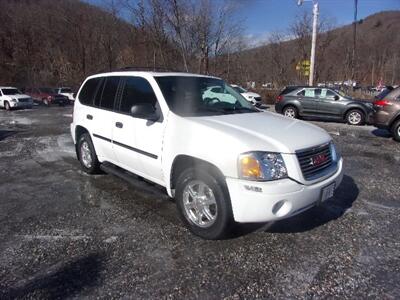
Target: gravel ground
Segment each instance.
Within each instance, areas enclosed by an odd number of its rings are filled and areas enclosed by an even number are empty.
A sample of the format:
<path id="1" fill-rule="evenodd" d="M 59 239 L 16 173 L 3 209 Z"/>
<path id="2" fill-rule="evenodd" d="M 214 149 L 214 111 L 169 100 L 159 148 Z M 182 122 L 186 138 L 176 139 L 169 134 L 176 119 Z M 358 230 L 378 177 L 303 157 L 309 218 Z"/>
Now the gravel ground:
<path id="1" fill-rule="evenodd" d="M 143 182 L 134 187 L 111 175 L 89 176 L 80 171 L 69 133 L 72 109 L 55 107 L 40 108 L 0 113 L 0 298 L 113 298 L 124 297 L 141 298 L 230 299 L 253 298 L 365 298 L 400 299 L 400 201 L 399 182 L 400 144 L 396 143 L 384 132 L 370 126 L 354 127 L 335 123 L 313 122 L 331 132 L 345 160 L 345 178 L 333 199 L 298 216 L 271 224 L 237 225 L 233 239 L 219 241 L 204 241 L 190 234 L 179 221 L 174 203 L 164 196 L 148 192 L 148 185 Z"/>

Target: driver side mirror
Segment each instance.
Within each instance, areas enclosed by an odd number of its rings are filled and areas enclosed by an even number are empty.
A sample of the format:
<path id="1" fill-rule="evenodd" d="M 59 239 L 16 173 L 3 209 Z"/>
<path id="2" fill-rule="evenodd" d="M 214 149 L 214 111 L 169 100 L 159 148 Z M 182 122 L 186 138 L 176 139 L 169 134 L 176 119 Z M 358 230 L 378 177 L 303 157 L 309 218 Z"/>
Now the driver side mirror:
<path id="1" fill-rule="evenodd" d="M 335 95 L 334 98 L 335 101 L 339 100 L 341 98 L 337 95 Z"/>
<path id="2" fill-rule="evenodd" d="M 131 116 L 137 118 L 144 119 L 155 122 L 159 119 L 159 115 L 157 113 L 155 108 L 152 104 L 148 103 L 141 103 L 132 106 L 130 112 Z"/>

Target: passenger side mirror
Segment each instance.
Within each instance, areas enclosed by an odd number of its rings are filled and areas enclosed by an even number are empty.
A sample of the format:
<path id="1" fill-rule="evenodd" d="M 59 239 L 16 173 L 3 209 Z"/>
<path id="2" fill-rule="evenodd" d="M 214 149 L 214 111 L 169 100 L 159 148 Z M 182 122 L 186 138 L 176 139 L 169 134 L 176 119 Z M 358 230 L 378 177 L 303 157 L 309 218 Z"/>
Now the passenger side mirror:
<path id="1" fill-rule="evenodd" d="M 73 95 L 72 95 L 74 99 L 76 98 L 77 94 L 78 93 L 73 93 Z"/>
<path id="2" fill-rule="evenodd" d="M 144 119 L 155 122 L 159 119 L 159 115 L 157 113 L 155 108 L 152 104 L 148 103 L 141 103 L 132 106 L 130 112 L 131 116 L 137 118 Z"/>

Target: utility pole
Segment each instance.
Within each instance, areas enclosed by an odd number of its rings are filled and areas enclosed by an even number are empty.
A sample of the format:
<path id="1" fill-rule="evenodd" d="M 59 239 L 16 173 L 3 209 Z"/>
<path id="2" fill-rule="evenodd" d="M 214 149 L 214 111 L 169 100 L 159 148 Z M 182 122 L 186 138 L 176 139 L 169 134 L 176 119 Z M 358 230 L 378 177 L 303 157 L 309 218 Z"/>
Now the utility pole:
<path id="1" fill-rule="evenodd" d="M 315 60 L 316 60 L 315 56 L 317 39 L 318 19 L 319 13 L 319 5 L 317 0 L 308 0 L 313 2 L 313 19 L 312 38 L 311 53 L 310 64 L 309 85 L 309 86 L 313 86 L 314 82 L 315 68 Z M 298 6 L 302 5 L 303 2 L 307 0 L 298 0 Z"/>
<path id="2" fill-rule="evenodd" d="M 356 44 L 357 26 L 357 22 L 358 4 L 358 0 L 354 0 L 354 13 L 353 32 L 353 42 L 352 61 L 352 67 L 351 78 L 352 82 L 354 82 L 356 73 Z"/>

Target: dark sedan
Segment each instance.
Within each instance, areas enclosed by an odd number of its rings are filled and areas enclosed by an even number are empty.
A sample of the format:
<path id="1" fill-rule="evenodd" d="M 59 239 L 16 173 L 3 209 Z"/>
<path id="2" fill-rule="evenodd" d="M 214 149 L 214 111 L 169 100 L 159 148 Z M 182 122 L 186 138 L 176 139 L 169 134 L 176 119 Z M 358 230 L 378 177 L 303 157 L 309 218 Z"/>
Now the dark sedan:
<path id="1" fill-rule="evenodd" d="M 328 88 L 314 87 L 293 87 L 287 88 L 276 98 L 275 111 L 291 118 L 307 117 L 331 120 L 344 121 L 352 125 L 362 125 L 366 123 L 370 123 L 372 119 L 373 109 L 372 103 L 366 101 L 354 99 L 346 95 L 340 91 Z"/>

